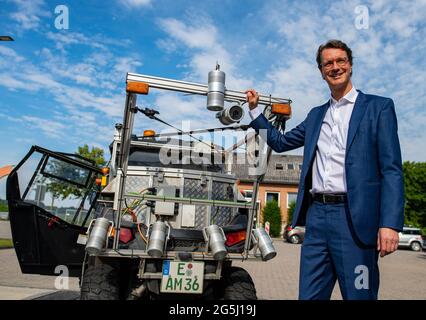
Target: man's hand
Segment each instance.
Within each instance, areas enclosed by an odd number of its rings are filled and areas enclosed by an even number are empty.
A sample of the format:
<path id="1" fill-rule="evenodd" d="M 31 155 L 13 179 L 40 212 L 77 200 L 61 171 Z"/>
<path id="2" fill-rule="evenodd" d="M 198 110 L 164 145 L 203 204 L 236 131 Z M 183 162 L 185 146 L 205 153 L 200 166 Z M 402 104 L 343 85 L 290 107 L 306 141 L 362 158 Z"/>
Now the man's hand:
<path id="1" fill-rule="evenodd" d="M 249 105 L 250 110 L 252 110 L 257 107 L 259 99 L 259 96 L 257 92 L 253 89 L 249 89 L 245 91 L 245 92 L 247 96 L 247 101 Z"/>
<path id="2" fill-rule="evenodd" d="M 377 250 L 380 251 L 380 256 L 383 257 L 386 255 L 390 254 L 397 250 L 399 242 L 399 237 L 398 232 L 390 228 L 379 228 L 377 244 Z"/>

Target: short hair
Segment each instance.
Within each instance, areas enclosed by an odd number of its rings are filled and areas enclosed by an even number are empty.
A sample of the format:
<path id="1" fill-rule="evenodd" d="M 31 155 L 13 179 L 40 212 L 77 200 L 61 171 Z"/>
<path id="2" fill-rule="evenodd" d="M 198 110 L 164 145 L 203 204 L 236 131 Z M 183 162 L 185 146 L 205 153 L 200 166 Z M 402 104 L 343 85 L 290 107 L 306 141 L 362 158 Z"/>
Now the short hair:
<path id="1" fill-rule="evenodd" d="M 349 61 L 349 62 L 352 67 L 353 62 L 352 51 L 345 43 L 339 40 L 331 39 L 332 40 L 328 40 L 325 44 L 321 44 L 318 49 L 316 59 L 318 66 L 319 69 L 321 69 L 322 64 L 321 60 L 321 56 L 322 52 L 324 49 L 333 48 L 340 49 L 344 50 L 347 54 Z"/>

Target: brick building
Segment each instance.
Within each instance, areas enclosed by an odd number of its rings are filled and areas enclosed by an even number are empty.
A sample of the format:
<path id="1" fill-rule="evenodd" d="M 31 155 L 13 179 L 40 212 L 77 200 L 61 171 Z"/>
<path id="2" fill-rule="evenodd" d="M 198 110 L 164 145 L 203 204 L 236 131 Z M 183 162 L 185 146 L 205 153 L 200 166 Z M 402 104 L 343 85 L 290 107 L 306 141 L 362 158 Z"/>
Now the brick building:
<path id="1" fill-rule="evenodd" d="M 268 164 L 267 170 L 264 178 L 259 188 L 259 194 L 257 199 L 260 209 L 257 215 L 256 223 L 263 223 L 261 212 L 265 206 L 266 202 L 274 200 L 278 202 L 281 211 L 282 229 L 287 222 L 287 209 L 291 201 L 296 201 L 299 181 L 302 167 L 303 157 L 295 155 L 272 154 Z M 236 164 L 234 160 L 231 171 L 239 179 L 239 183 L 238 187 L 246 199 L 251 201 L 253 192 L 252 188 L 255 177 L 249 175 L 249 164 Z"/>

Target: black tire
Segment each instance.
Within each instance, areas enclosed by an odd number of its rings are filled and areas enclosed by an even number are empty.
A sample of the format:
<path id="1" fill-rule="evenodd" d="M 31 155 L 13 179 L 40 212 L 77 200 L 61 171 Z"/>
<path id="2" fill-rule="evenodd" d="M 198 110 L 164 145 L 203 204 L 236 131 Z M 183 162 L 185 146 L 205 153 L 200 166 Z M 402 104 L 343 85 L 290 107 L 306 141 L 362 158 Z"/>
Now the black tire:
<path id="1" fill-rule="evenodd" d="M 413 242 L 412 242 L 410 246 L 411 250 L 416 251 L 417 251 L 417 252 L 422 250 L 422 247 L 420 243 L 416 241 L 415 241 Z"/>
<path id="2" fill-rule="evenodd" d="M 289 241 L 290 243 L 295 244 L 299 244 L 301 241 L 300 236 L 299 236 L 295 234 L 291 236 L 290 235 Z"/>
<path id="3" fill-rule="evenodd" d="M 219 281 L 219 299 L 228 300 L 257 300 L 256 290 L 253 281 L 251 277 L 247 271 L 241 268 L 237 267 L 230 267 L 229 269 L 225 269 L 223 274 L 223 278 Z"/>
<path id="4" fill-rule="evenodd" d="M 83 279 L 81 286 L 81 300 L 119 300 L 120 296 L 119 283 L 119 273 L 117 269 L 111 265 L 107 264 L 99 264 L 97 265 L 89 265 L 85 271 Z"/>

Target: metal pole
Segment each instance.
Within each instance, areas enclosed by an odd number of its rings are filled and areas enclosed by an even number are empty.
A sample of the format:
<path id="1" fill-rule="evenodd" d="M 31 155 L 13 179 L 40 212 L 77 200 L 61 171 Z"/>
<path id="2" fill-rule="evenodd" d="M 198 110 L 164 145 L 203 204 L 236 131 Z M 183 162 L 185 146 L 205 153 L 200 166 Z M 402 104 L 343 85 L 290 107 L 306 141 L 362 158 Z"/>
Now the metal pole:
<path id="1" fill-rule="evenodd" d="M 116 205 L 115 209 L 117 215 L 115 223 L 116 231 L 114 239 L 114 243 L 113 248 L 118 250 L 119 241 L 119 237 L 121 222 L 121 213 L 123 206 L 127 172 L 129 154 L 131 142 L 131 134 L 132 136 L 134 118 L 136 111 L 136 94 L 132 93 L 127 93 L 126 98 L 125 111 L 121 136 L 119 160 L 117 171 L 119 178 L 118 190 L 115 194 L 114 205 Z"/>
<path id="2" fill-rule="evenodd" d="M 145 75 L 140 74 L 128 73 L 127 76 L 127 81 L 136 82 L 140 82 L 147 83 L 150 88 L 162 89 L 167 90 L 180 92 L 206 96 L 208 92 L 208 85 L 189 82 L 176 80 Z M 246 102 L 246 95 L 243 91 L 229 90 L 225 90 L 224 99 L 228 101 L 237 101 L 241 103 Z M 269 105 L 272 103 L 290 103 L 292 100 L 283 98 L 273 97 L 269 95 L 263 95 L 259 94 L 259 105 Z"/>
<path id="3" fill-rule="evenodd" d="M 239 202 L 218 200 L 200 199 L 194 198 L 190 198 L 170 197 L 153 195 L 145 194 L 140 195 L 132 194 L 125 194 L 125 197 L 131 199 L 140 199 L 142 200 L 153 201 L 170 202 L 183 204 L 206 205 L 225 207 L 238 208 L 250 208 L 252 203 L 243 202 Z"/>

